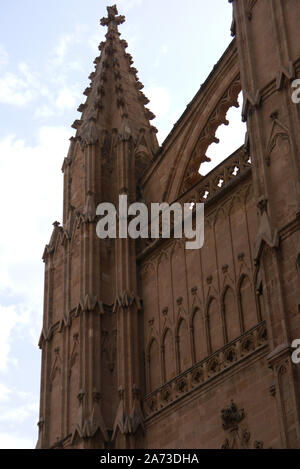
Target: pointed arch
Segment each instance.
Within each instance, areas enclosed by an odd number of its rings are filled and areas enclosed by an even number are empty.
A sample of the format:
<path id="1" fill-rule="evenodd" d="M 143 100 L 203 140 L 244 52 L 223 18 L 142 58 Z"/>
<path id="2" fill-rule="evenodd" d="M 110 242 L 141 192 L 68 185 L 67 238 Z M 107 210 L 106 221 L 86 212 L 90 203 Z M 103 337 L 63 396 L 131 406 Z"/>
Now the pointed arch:
<path id="1" fill-rule="evenodd" d="M 55 352 L 55 358 L 52 367 L 50 375 L 50 391 L 52 391 L 52 388 L 59 382 L 61 375 L 61 368 L 62 364 L 61 359 L 59 353 L 59 351 Z"/>
<path id="2" fill-rule="evenodd" d="M 80 274 L 82 265 L 81 260 L 81 246 L 82 240 L 81 233 L 81 229 L 75 227 L 72 236 L 70 243 L 70 257 L 69 261 L 70 275 L 70 294 L 71 308 L 75 308 L 79 304 L 81 292 L 80 289 L 81 288 L 80 281 L 81 276 Z"/>
<path id="3" fill-rule="evenodd" d="M 56 247 L 53 256 L 53 274 L 52 281 L 53 279 L 52 296 L 52 303 L 53 307 L 52 312 L 52 323 L 54 324 L 62 319 L 63 303 L 63 291 L 62 286 L 64 282 L 65 269 L 66 263 L 66 251 L 65 247 L 61 242 L 61 232 L 59 232 L 56 243 Z"/>
<path id="4" fill-rule="evenodd" d="M 241 89 L 239 75 L 233 78 L 231 74 L 231 82 L 226 82 L 227 88 L 224 89 L 218 82 L 218 78 L 216 78 L 215 85 L 217 89 L 214 97 L 219 98 L 219 101 L 210 100 L 209 105 L 211 112 L 206 121 L 201 123 L 203 126 L 198 134 L 194 133 L 193 146 L 188 145 L 182 150 L 186 160 L 181 164 L 180 185 L 177 190 L 177 195 L 186 190 L 201 179 L 198 171 L 201 164 L 210 161 L 206 154 L 208 148 L 213 142 L 218 143 L 216 136 L 217 129 L 223 124 L 228 125 L 226 117 L 227 112 L 232 106 L 239 107 L 237 99 Z M 189 147 L 189 153 L 187 157 L 185 149 Z M 222 77 L 225 85 L 224 75 Z M 206 115 L 208 110 L 206 108 Z"/>
<path id="5" fill-rule="evenodd" d="M 160 387 L 161 383 L 160 369 L 159 365 L 160 361 L 159 352 L 159 347 L 158 343 L 156 339 L 152 337 L 149 344 L 147 356 L 148 366 L 148 383 L 149 393 Z"/>
<path id="6" fill-rule="evenodd" d="M 74 334 L 73 341 L 73 345 L 70 358 L 69 365 L 69 372 L 71 376 L 72 370 L 72 369 L 75 365 L 77 361 L 79 354 L 78 335 L 79 334 Z"/>
<path id="7" fill-rule="evenodd" d="M 218 303 L 215 297 L 211 297 L 208 303 L 207 311 L 208 321 L 209 334 L 210 344 L 210 352 L 213 353 L 224 345 L 225 339 L 224 341 L 223 329 L 222 316 L 219 308 Z"/>
<path id="8" fill-rule="evenodd" d="M 52 411 L 49 420 L 49 433 L 53 442 L 58 438 L 60 439 L 61 435 L 62 402 L 62 376 L 63 364 L 62 359 L 60 353 L 60 348 L 56 345 L 53 344 L 54 350 L 52 348 L 51 355 L 53 354 L 53 363 L 51 368 L 49 388 L 50 392 L 49 401 L 49 405 Z"/>
<path id="9" fill-rule="evenodd" d="M 84 193 L 82 188 L 84 187 L 84 179 L 85 175 L 84 168 L 84 155 L 80 144 L 76 141 L 74 149 L 70 173 L 71 177 L 70 200 L 70 204 L 78 209 L 82 209 L 84 205 Z"/>
<path id="10" fill-rule="evenodd" d="M 256 305 L 257 303 L 258 320 L 259 322 L 265 319 L 265 290 L 263 280 L 263 276 L 262 271 L 260 267 L 260 265 L 258 265 L 255 270 L 254 277 L 255 293 Z"/>
<path id="11" fill-rule="evenodd" d="M 219 220 L 220 219 L 224 218 L 224 219 L 228 217 L 228 214 L 226 212 L 225 206 L 219 206 L 213 216 L 213 226 L 217 226 L 216 225 Z"/>
<path id="12" fill-rule="evenodd" d="M 178 372 L 180 373 L 190 367 L 192 363 L 191 356 L 191 349 L 187 321 L 182 317 L 180 317 L 176 330 L 177 331 L 176 336 L 176 348 L 178 367 Z"/>
<path id="13" fill-rule="evenodd" d="M 163 377 L 164 383 L 174 378 L 176 374 L 174 346 L 174 341 L 173 336 L 170 329 L 168 327 L 163 334 L 162 347 L 162 353 L 163 373 Z"/>
<path id="14" fill-rule="evenodd" d="M 68 403 L 68 422 L 69 430 L 71 430 L 72 426 L 75 421 L 77 412 L 78 402 L 77 396 L 80 388 L 80 371 L 79 356 L 80 352 L 79 347 L 79 334 L 73 334 L 73 344 L 70 348 L 68 376 L 68 392 L 69 396 Z"/>
<path id="15" fill-rule="evenodd" d="M 224 290 L 222 297 L 222 304 L 226 333 L 226 342 L 230 342 L 241 335 L 242 331 L 241 319 L 240 317 L 235 295 L 233 290 L 228 284 Z"/>
<path id="16" fill-rule="evenodd" d="M 241 314 L 243 325 L 243 330 L 246 331 L 250 329 L 258 323 L 257 307 L 254 292 L 253 286 L 247 274 L 242 274 L 239 281 L 238 286 L 238 296 L 239 306 Z"/>
<path id="17" fill-rule="evenodd" d="M 203 322 L 201 311 L 197 306 L 193 312 L 191 320 L 192 335 L 193 357 L 193 361 L 194 363 L 198 362 L 206 357 L 207 351 L 206 335 L 205 330 L 205 326 Z"/>

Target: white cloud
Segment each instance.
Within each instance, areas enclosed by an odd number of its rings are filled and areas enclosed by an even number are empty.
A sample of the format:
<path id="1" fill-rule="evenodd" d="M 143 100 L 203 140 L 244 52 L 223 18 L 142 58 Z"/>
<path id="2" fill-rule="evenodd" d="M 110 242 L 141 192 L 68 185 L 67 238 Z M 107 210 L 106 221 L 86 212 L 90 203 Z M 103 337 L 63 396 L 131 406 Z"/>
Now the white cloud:
<path id="1" fill-rule="evenodd" d="M 145 87 L 145 94 L 150 100 L 149 106 L 151 110 L 157 117 L 161 118 L 165 116 L 168 112 L 170 107 L 170 95 L 168 89 L 163 87 L 155 86 Z"/>
<path id="2" fill-rule="evenodd" d="M 32 437 L 28 437 L 20 436 L 15 433 L 7 432 L 3 433 L 0 433 L 0 449 L 34 449 L 36 440 Z"/>
<path id="3" fill-rule="evenodd" d="M 39 129 L 37 144 L 31 145 L 13 135 L 8 136 L 0 141 L 0 197 L 2 201 L 1 216 L 5 223 L 1 226 L 0 237 L 0 372 L 2 378 L 0 385 L 0 448 L 34 448 L 36 440 L 35 424 L 38 418 L 38 396 L 18 388 L 9 388 L 6 379 L 22 373 L 33 352 L 33 343 L 38 357 L 37 341 L 40 333 L 42 321 L 43 273 L 44 267 L 41 258 L 45 244 L 49 242 L 52 229 L 51 223 L 61 217 L 60 210 L 62 203 L 62 176 L 60 170 L 63 159 L 67 154 L 70 132 L 63 127 L 48 127 Z M 39 369 L 34 366 L 27 371 L 34 377 L 38 375 Z M 32 428 L 31 438 L 24 437 L 24 428 Z M 18 363 L 22 352 L 22 362 Z"/>
<path id="4" fill-rule="evenodd" d="M 58 109 L 62 111 L 75 109 L 76 104 L 80 100 L 81 94 L 79 90 L 74 86 L 73 87 L 65 88 L 61 89 L 58 94 L 55 104 Z"/>
<path id="5" fill-rule="evenodd" d="M 83 24 L 78 24 L 74 26 L 74 31 L 63 34 L 58 41 L 57 45 L 55 46 L 51 57 L 49 61 L 50 66 L 58 67 L 66 63 L 66 58 L 69 53 L 72 47 L 78 44 L 84 40 L 86 40 L 85 36 L 88 29 L 87 25 Z"/>
<path id="6" fill-rule="evenodd" d="M 21 73 L 26 80 L 27 84 L 31 85 L 33 87 L 38 88 L 39 86 L 39 82 L 36 77 L 31 71 L 28 65 L 24 62 L 20 62 L 18 65 L 18 68 Z"/>
<path id="7" fill-rule="evenodd" d="M 27 104 L 34 99 L 34 91 L 28 82 L 19 76 L 10 72 L 6 72 L 0 79 L 0 103 L 11 104 L 18 106 L 23 106 Z"/>
<path id="8" fill-rule="evenodd" d="M 67 64 L 67 69 L 73 71 L 82 71 L 83 69 L 82 64 L 79 62 L 75 60 L 73 61 L 69 61 Z"/>
<path id="9" fill-rule="evenodd" d="M 51 117 L 55 115 L 62 115 L 65 111 L 74 110 L 76 109 L 81 101 L 82 95 L 81 90 L 79 85 L 74 85 L 67 88 L 64 86 L 60 89 L 51 92 L 48 96 L 48 102 L 41 104 L 35 111 L 34 116 L 37 118 L 47 118 Z"/>
<path id="10" fill-rule="evenodd" d="M 28 313 L 26 312 L 18 314 L 13 306 L 7 306 L 7 307 L 0 305 L 0 319 L 1 323 L 0 334 L 0 371 L 6 371 L 8 367 L 10 350 L 11 350 L 11 335 L 14 328 L 18 323 L 23 323 L 28 321 Z"/>
<path id="11" fill-rule="evenodd" d="M 169 49 L 167 45 L 165 44 L 164 43 L 161 47 L 161 53 L 165 55 L 168 53 Z"/>
<path id="12" fill-rule="evenodd" d="M 67 57 L 73 46 L 81 41 L 82 32 L 85 31 L 85 26 L 75 26 L 74 32 L 62 36 L 54 50 L 51 58 L 47 61 L 45 69 L 43 73 L 32 70 L 26 62 L 20 62 L 17 66 L 17 70 L 12 71 L 7 70 L 0 75 L 0 103 L 23 107 L 34 101 L 38 102 L 38 106 L 34 111 L 35 117 L 40 117 L 44 118 L 53 116 L 57 110 L 62 111 L 72 109 L 76 106 L 76 101 L 79 97 L 80 93 L 76 85 L 66 87 L 68 73 L 77 70 L 81 70 L 82 66 L 76 57 L 67 61 Z M 4 48 L 0 43 L 0 71 L 8 62 L 8 54 Z"/>
<path id="13" fill-rule="evenodd" d="M 38 401 L 34 402 L 29 402 L 19 406 L 7 409 L 2 409 L 0 416 L 0 423 L 6 422 L 13 426 L 17 423 L 20 424 L 24 423 L 26 420 L 32 416 L 32 414 L 37 415 L 39 408 L 39 402 Z"/>
<path id="14" fill-rule="evenodd" d="M 13 333 L 17 326 L 26 325 L 26 336 L 36 344 L 41 326 L 43 286 L 43 264 L 41 259 L 44 247 L 49 240 L 52 229 L 51 223 L 61 216 L 60 209 L 62 205 L 62 176 L 60 170 L 63 159 L 67 155 L 69 132 L 63 127 L 42 127 L 39 132 L 37 145 L 31 146 L 12 135 L 0 141 L 0 197 L 3 202 L 1 210 L 2 219 L 6 221 L 0 232 L 0 279 L 2 280 L 0 292 L 0 371 L 7 369 L 8 363 L 14 358 L 10 356 Z"/>
<path id="15" fill-rule="evenodd" d="M 123 13 L 128 11 L 133 8 L 141 5 L 143 0 L 118 0 L 118 3 L 117 3 L 119 14 L 123 14 Z"/>
<path id="16" fill-rule="evenodd" d="M 62 64 L 68 51 L 70 45 L 74 42 L 75 38 L 76 37 L 72 34 L 64 34 L 60 39 L 57 45 L 54 50 L 53 59 L 52 58 L 54 64 L 58 65 Z"/>
<path id="17" fill-rule="evenodd" d="M 55 109 L 54 107 L 47 104 L 43 104 L 43 105 L 37 108 L 34 114 L 35 117 L 40 118 L 47 118 L 51 117 L 55 115 Z"/>
<path id="18" fill-rule="evenodd" d="M 49 96 L 49 91 L 46 86 L 41 84 L 38 76 L 30 70 L 29 66 L 24 62 L 22 62 L 17 65 L 18 73 L 7 71 L 0 78 L 0 103 L 9 104 L 21 107 L 27 105 L 27 104 L 40 96 Z"/>
<path id="19" fill-rule="evenodd" d="M 102 28 L 97 31 L 98 32 L 91 34 L 88 40 L 88 43 L 92 50 L 95 51 L 96 54 L 99 54 L 99 52 L 97 49 L 97 48 L 100 43 L 101 42 L 105 40 L 105 34 L 106 32 L 104 28 Z"/>
<path id="20" fill-rule="evenodd" d="M 33 259 L 35 255 L 41 256 L 42 252 L 37 252 L 37 243 L 40 250 L 42 246 L 42 237 L 49 233 L 49 226 L 44 226 L 45 219 L 59 215 L 62 199 L 62 175 L 60 171 L 63 160 L 67 153 L 71 132 L 63 127 L 42 127 L 38 133 L 38 141 L 36 145 L 27 145 L 25 141 L 17 138 L 13 135 L 8 136 L 0 141 L 0 196 L 2 201 L 6 201 L 2 206 L 2 216 L 6 221 L 6 229 L 2 228 L 0 232 L 0 245 L 7 247 L 0 254 L 2 258 L 0 264 L 0 272 L 5 271 L 3 262 L 12 265 L 16 262 L 20 263 L 29 259 Z M 13 186 L 18 190 L 12 190 Z"/>
<path id="21" fill-rule="evenodd" d="M 0 404 L 4 402 L 10 401 L 9 400 L 11 394 L 11 390 L 8 387 L 1 383 L 0 384 Z"/>
<path id="22" fill-rule="evenodd" d="M 153 125 L 156 125 L 159 131 L 157 135 L 159 142 L 162 143 L 162 142 L 168 134 L 171 128 L 169 112 L 170 112 L 170 94 L 167 88 L 156 86 L 146 86 L 144 92 L 150 101 L 148 108 L 155 114 L 156 118 L 153 122 Z"/>
<path id="23" fill-rule="evenodd" d="M 5 67 L 8 63 L 8 54 L 5 48 L 1 43 L 0 46 L 0 69 Z"/>
<path id="24" fill-rule="evenodd" d="M 18 388 L 14 387 L 10 389 L 6 386 L 0 383 L 0 449 L 6 449 L 29 448 L 34 448 L 36 443 L 37 436 L 37 432 L 30 432 L 31 437 L 27 438 L 19 435 L 21 428 L 24 424 L 33 429 L 37 421 L 39 408 L 38 396 L 34 395 L 31 393 L 22 391 Z"/>

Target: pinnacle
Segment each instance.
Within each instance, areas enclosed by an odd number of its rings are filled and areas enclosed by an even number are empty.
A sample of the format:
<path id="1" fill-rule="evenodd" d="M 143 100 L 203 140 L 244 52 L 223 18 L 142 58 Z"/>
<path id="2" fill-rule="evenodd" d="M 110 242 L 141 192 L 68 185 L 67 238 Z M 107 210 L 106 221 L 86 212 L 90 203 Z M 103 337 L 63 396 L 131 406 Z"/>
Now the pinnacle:
<path id="1" fill-rule="evenodd" d="M 143 86 L 137 75 L 138 71 L 133 65 L 133 58 L 126 50 L 128 46 L 127 42 L 119 37 L 118 26 L 125 22 L 125 17 L 118 14 L 117 6 L 107 7 L 107 17 L 101 18 L 100 25 L 108 27 L 106 39 L 99 44 L 100 55 L 94 61 L 95 69 L 89 76 L 91 83 L 82 93 L 87 97 L 86 101 L 78 107 L 78 112 L 82 113 L 81 118 L 75 120 L 72 126 L 77 131 L 75 136 L 88 145 L 89 139 L 94 143 L 103 130 L 108 131 L 117 128 L 121 133 L 125 126 L 130 129 L 131 133 L 137 141 L 141 129 L 149 130 L 149 144 L 152 154 L 156 152 L 158 145 L 155 133 L 158 131 L 149 122 L 156 117 L 146 106 L 149 101 L 142 91 Z"/>

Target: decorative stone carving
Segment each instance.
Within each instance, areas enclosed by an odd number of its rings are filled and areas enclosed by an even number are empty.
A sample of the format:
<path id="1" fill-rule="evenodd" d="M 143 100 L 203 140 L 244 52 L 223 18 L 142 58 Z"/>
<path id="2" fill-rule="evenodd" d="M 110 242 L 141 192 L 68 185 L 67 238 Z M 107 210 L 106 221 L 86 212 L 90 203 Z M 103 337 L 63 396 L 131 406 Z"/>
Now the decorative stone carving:
<path id="1" fill-rule="evenodd" d="M 249 91 L 244 91 L 244 100 L 242 114 L 242 118 L 243 122 L 247 122 L 249 112 L 253 109 L 254 109 L 258 108 L 261 104 L 262 97 L 259 90 L 257 90 L 253 96 Z"/>
<path id="2" fill-rule="evenodd" d="M 136 385 L 133 385 L 132 391 L 133 399 L 133 403 L 131 412 L 128 421 L 128 429 L 129 433 L 134 434 L 137 432 L 138 428 L 140 428 L 144 433 L 144 418 L 142 410 L 141 401 L 141 393 L 139 389 L 138 389 Z"/>
<path id="3" fill-rule="evenodd" d="M 295 77 L 296 79 L 296 69 L 292 61 L 289 61 L 287 66 L 282 65 L 280 70 L 277 72 L 276 81 L 276 90 L 279 90 L 278 91 L 282 89 L 284 85 L 284 83 L 288 83 L 289 84 Z"/>
<path id="4" fill-rule="evenodd" d="M 246 175 L 249 170 L 251 170 L 251 161 L 248 155 L 245 153 L 243 148 L 241 148 L 230 157 L 220 166 L 211 171 L 208 175 L 199 180 L 198 184 L 190 190 L 185 193 L 182 202 L 206 202 L 213 196 L 225 189 L 229 183 L 230 183 L 236 178 Z M 221 187 L 219 183 L 221 179 L 223 181 Z"/>
<path id="5" fill-rule="evenodd" d="M 83 221 L 87 223 L 91 223 L 95 221 L 96 217 L 96 208 L 95 204 L 94 193 L 90 191 L 87 194 L 85 206 L 82 215 Z"/>
<path id="6" fill-rule="evenodd" d="M 238 409 L 237 405 L 232 400 L 230 404 L 228 406 L 221 410 L 222 427 L 226 430 L 234 427 L 243 420 L 245 416 L 244 409 Z"/>
<path id="7" fill-rule="evenodd" d="M 62 361 L 60 355 L 60 351 L 59 347 L 56 347 L 54 351 L 55 356 L 52 367 L 50 375 L 50 391 L 52 391 L 53 386 L 53 382 L 54 382 L 56 378 L 60 378 L 61 374 Z"/>
<path id="8" fill-rule="evenodd" d="M 140 311 L 142 308 L 141 300 L 134 293 L 130 293 L 126 291 L 122 294 L 117 296 L 114 303 L 113 311 L 116 312 L 118 307 L 120 307 L 124 309 L 130 308 L 134 303 Z"/>
<path id="9" fill-rule="evenodd" d="M 96 120 L 93 116 L 86 122 L 84 122 L 80 128 L 79 134 L 80 141 L 82 145 L 92 145 L 96 144 L 99 140 L 99 135 L 96 124 Z"/>
<path id="10" fill-rule="evenodd" d="M 280 147 L 280 151 L 283 156 L 288 155 L 290 147 L 290 142 L 289 131 L 285 125 L 278 119 L 278 112 L 274 112 L 270 117 L 273 121 L 267 145 L 266 158 L 267 165 L 270 166 L 271 162 L 271 158 L 273 150 L 278 146 Z"/>
<path id="11" fill-rule="evenodd" d="M 248 428 L 240 425 L 245 418 L 245 414 L 244 409 L 238 409 L 238 406 L 231 399 L 231 403 L 221 411 L 222 427 L 227 432 L 227 436 L 222 445 L 221 444 L 221 449 L 249 449 L 251 446 L 251 434 Z M 263 442 L 256 440 L 253 443 L 253 449 L 263 449 Z"/>
<path id="12" fill-rule="evenodd" d="M 109 438 L 106 426 L 102 415 L 101 408 L 101 396 L 100 392 L 95 389 L 93 391 L 93 407 L 90 418 L 87 423 L 86 429 L 86 433 L 87 437 L 92 438 L 96 434 L 99 429 L 105 442 L 109 441 Z"/>
<path id="13" fill-rule="evenodd" d="M 266 325 L 264 320 L 247 333 L 228 344 L 218 351 L 199 362 L 191 369 L 181 374 L 181 380 L 185 381 L 186 385 L 181 387 L 180 393 L 174 393 L 173 388 L 178 390 L 178 378 L 175 378 L 165 384 L 162 388 L 152 391 L 150 395 L 146 396 L 145 401 L 145 407 L 148 416 L 155 412 L 151 408 L 150 402 L 154 399 L 157 401 L 159 400 L 163 409 L 168 403 L 176 401 L 179 397 L 187 394 L 191 390 L 189 383 L 191 383 L 193 389 L 197 387 L 203 387 L 212 379 L 218 376 L 222 373 L 227 372 L 237 363 L 248 355 L 264 349 L 267 345 Z M 228 425 L 230 418 L 234 419 L 234 406 L 229 409 L 225 409 L 223 424 Z M 247 341 L 251 342 L 251 346 L 247 349 L 242 346 Z M 237 407 L 235 416 L 242 415 Z"/>
<path id="14" fill-rule="evenodd" d="M 266 197 L 261 197 L 258 202 L 257 206 L 259 210 L 261 215 L 265 212 L 267 213 L 268 205 L 268 199 L 264 198 Z"/>
<path id="15" fill-rule="evenodd" d="M 114 441 L 116 437 L 118 431 L 122 433 L 123 434 L 129 434 L 128 417 L 125 412 L 124 403 L 124 389 L 121 385 L 118 392 L 119 396 L 119 406 L 117 410 L 116 415 L 114 422 L 113 429 L 112 440 Z"/>
<path id="16" fill-rule="evenodd" d="M 77 396 L 78 400 L 78 409 L 76 421 L 73 428 L 70 445 L 73 445 L 76 435 L 78 435 L 80 439 L 81 438 L 86 438 L 87 436 L 87 421 L 85 415 L 83 403 L 83 400 L 85 396 L 85 392 L 81 389 L 78 394 Z"/>
<path id="17" fill-rule="evenodd" d="M 107 8 L 108 16 L 107 18 L 103 17 L 100 21 L 101 26 L 115 27 L 125 22 L 125 16 L 122 15 L 118 16 L 118 11 L 116 5 L 112 5 L 114 6 L 108 6 Z"/>

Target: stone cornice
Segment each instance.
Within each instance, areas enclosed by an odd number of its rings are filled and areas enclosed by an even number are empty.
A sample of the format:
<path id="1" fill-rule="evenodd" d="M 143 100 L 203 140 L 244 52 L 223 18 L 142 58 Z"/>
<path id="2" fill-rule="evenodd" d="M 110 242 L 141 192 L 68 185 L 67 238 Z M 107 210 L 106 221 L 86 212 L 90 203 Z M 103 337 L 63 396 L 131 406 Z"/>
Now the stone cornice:
<path id="1" fill-rule="evenodd" d="M 239 149 L 226 159 L 209 173 L 200 181 L 186 191 L 177 199 L 171 203 L 185 203 L 200 202 L 205 203 L 205 207 L 206 209 L 218 201 L 223 198 L 245 179 L 250 177 L 252 172 L 251 163 L 248 162 L 249 157 L 245 152 L 244 147 L 240 147 Z M 169 242 L 169 240 L 159 238 L 153 242 L 137 255 L 138 262 L 149 256 L 160 246 Z M 222 187 L 218 185 L 221 178 L 223 180 Z M 235 175 L 233 173 L 236 167 L 238 171 Z M 204 196 L 206 192 L 209 192 L 205 199 Z"/>
<path id="2" fill-rule="evenodd" d="M 76 307 L 71 309 L 66 315 L 62 314 L 62 319 L 58 321 L 52 325 L 48 328 L 43 327 L 38 344 L 39 347 L 42 348 L 45 341 L 48 342 L 52 340 L 53 336 L 57 334 L 62 332 L 66 328 L 71 327 L 73 320 L 78 317 L 82 314 L 90 313 L 105 314 L 112 314 L 112 305 L 108 305 L 98 300 L 96 296 L 88 295 L 81 299 Z"/>
<path id="3" fill-rule="evenodd" d="M 146 424 L 154 418 L 158 417 L 177 403 L 192 393 L 207 391 L 217 379 L 228 378 L 232 370 L 241 364 L 246 360 L 250 361 L 262 353 L 266 355 L 268 346 L 266 324 L 264 320 L 256 326 L 218 351 L 201 361 L 160 388 L 145 396 L 144 401 L 144 410 L 146 414 Z"/>

